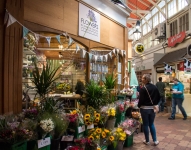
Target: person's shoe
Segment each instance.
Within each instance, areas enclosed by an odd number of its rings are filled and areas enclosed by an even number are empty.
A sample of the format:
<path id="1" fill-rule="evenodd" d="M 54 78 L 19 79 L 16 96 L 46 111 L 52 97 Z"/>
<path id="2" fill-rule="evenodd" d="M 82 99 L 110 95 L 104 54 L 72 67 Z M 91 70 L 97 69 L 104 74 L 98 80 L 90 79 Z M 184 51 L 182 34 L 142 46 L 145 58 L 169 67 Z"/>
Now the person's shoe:
<path id="1" fill-rule="evenodd" d="M 154 144 L 156 147 L 159 143 L 159 141 L 155 141 Z"/>
<path id="2" fill-rule="evenodd" d="M 167 119 L 171 120 L 175 120 L 175 118 L 170 117 Z"/>
<path id="3" fill-rule="evenodd" d="M 183 120 L 187 120 L 187 117 L 184 117 Z"/>
<path id="4" fill-rule="evenodd" d="M 149 145 L 150 143 L 148 141 L 147 143 L 145 139 L 143 142 L 145 145 Z"/>

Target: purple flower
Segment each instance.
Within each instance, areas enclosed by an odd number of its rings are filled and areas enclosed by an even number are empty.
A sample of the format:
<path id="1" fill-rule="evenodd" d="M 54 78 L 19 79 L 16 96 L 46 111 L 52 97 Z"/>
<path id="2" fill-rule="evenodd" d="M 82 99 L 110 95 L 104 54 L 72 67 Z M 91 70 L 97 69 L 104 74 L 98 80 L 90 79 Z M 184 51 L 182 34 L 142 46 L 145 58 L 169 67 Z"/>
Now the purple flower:
<path id="1" fill-rule="evenodd" d="M 87 17 L 88 18 L 89 18 L 91 22 L 95 22 L 96 24 L 97 20 L 96 22 L 96 17 L 93 11 L 91 10 L 89 10 Z"/>

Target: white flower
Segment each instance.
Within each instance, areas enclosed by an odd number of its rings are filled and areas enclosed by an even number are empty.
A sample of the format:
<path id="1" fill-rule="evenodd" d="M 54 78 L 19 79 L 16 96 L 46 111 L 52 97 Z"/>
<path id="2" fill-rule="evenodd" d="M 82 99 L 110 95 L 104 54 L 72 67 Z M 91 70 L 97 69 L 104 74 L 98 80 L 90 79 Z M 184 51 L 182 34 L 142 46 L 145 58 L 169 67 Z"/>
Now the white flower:
<path id="1" fill-rule="evenodd" d="M 49 132 L 51 132 L 54 128 L 54 124 L 52 120 L 51 119 L 47 119 L 45 120 L 41 120 L 40 122 L 40 126 L 44 131 L 48 133 Z"/>

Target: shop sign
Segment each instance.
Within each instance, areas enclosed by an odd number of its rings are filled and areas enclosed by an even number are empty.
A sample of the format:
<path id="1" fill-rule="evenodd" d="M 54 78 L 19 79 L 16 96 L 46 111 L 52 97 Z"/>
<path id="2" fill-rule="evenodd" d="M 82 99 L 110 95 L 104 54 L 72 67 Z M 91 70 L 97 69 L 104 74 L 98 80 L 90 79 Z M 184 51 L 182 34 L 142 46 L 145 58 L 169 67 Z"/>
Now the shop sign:
<path id="1" fill-rule="evenodd" d="M 142 54 L 144 51 L 144 45 L 141 43 L 137 43 L 134 47 L 135 52 L 138 54 Z"/>
<path id="2" fill-rule="evenodd" d="M 181 32 L 178 34 L 174 36 L 168 38 L 168 45 L 169 47 L 173 47 L 178 43 L 180 43 L 185 39 L 186 35 L 185 31 L 184 30 L 183 32 Z"/>
<path id="3" fill-rule="evenodd" d="M 91 9 L 80 3 L 79 4 L 79 36 L 81 36 L 85 38 L 90 39 L 95 41 L 100 42 L 100 14 L 96 12 Z"/>
<path id="4" fill-rule="evenodd" d="M 191 73 L 191 62 L 185 58 L 184 59 L 184 72 L 189 73 Z"/>
<path id="5" fill-rule="evenodd" d="M 167 75 L 172 74 L 172 66 L 170 66 L 170 65 L 165 63 L 164 71 L 165 72 L 163 73 Z"/>
<path id="6" fill-rule="evenodd" d="M 184 71 L 184 62 L 180 62 L 179 65 L 178 71 L 179 70 L 180 71 Z"/>

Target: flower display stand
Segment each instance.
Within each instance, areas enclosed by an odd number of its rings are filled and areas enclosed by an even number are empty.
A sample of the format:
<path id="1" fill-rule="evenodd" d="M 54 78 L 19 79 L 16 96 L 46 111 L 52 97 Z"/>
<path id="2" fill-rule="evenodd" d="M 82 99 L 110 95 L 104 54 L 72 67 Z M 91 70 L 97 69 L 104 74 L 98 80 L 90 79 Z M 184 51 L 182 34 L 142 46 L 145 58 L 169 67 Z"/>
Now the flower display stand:
<path id="1" fill-rule="evenodd" d="M 125 112 L 117 114 L 116 118 L 115 127 L 119 126 L 117 125 L 119 124 L 125 120 Z"/>
<path id="2" fill-rule="evenodd" d="M 131 136 L 127 136 L 126 141 L 125 139 L 124 147 L 129 147 L 133 145 L 133 134 L 129 135 Z"/>
<path id="3" fill-rule="evenodd" d="M 1 147 L 0 145 L 0 149 L 5 150 L 27 150 L 27 142 L 25 141 L 26 142 L 21 142 L 11 145 L 10 145 L 6 143 L 0 143 Z"/>

